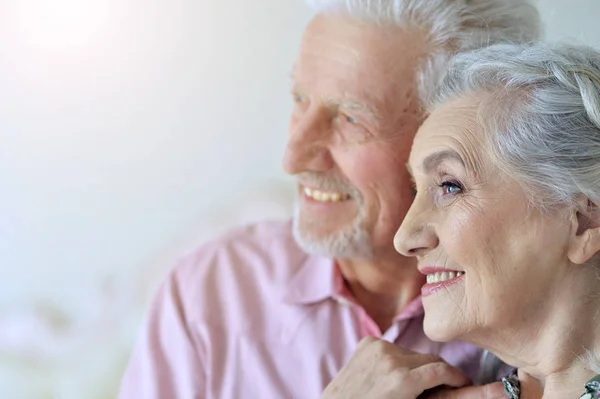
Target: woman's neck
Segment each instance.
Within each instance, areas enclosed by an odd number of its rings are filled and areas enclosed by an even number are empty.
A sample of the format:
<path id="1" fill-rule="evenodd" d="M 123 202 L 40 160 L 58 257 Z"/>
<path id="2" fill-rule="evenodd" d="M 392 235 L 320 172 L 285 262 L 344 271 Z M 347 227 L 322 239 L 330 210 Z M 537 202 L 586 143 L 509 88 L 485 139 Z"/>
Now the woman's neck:
<path id="1" fill-rule="evenodd" d="M 578 365 L 574 365 L 568 369 L 562 372 L 557 372 L 546 376 L 541 380 L 534 378 L 523 369 L 519 369 L 518 375 L 521 386 L 521 399 L 578 399 L 584 391 L 584 384 L 593 377 L 596 373 L 590 370 L 589 366 L 584 362 Z"/>
<path id="2" fill-rule="evenodd" d="M 535 315 L 523 319 L 519 326 L 506 334 L 494 337 L 494 345 L 488 345 L 490 341 L 476 343 L 488 349 L 507 363 L 518 368 L 522 387 L 522 399 L 577 399 L 584 392 L 584 384 L 598 373 L 593 370 L 592 359 L 600 360 L 600 295 L 596 287 L 600 285 L 594 271 L 585 278 L 579 278 L 567 283 L 567 287 L 549 298 L 543 298 L 544 304 Z M 536 385 L 542 388 L 536 390 Z M 538 392 L 544 392 L 541 397 Z"/>

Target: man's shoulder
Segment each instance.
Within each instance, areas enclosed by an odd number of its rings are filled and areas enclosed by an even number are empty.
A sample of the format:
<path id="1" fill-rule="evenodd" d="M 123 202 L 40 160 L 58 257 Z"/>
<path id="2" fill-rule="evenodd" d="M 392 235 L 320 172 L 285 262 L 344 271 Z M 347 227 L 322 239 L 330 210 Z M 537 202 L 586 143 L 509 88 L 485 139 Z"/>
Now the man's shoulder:
<path id="1" fill-rule="evenodd" d="M 298 272 L 311 257 L 300 249 L 294 241 L 291 222 L 261 222 L 233 228 L 195 248 L 182 256 L 170 271 L 167 280 L 176 291 L 181 308 L 190 322 L 194 321 L 213 326 L 227 326 L 227 330 L 247 330 L 263 324 L 274 314 L 281 314 L 285 296 Z"/>
<path id="2" fill-rule="evenodd" d="M 215 262 L 229 265 L 235 268 L 258 268 L 266 266 L 273 261 L 280 263 L 295 263 L 299 260 L 305 259 L 307 255 L 296 243 L 293 236 L 291 221 L 265 221 L 234 227 L 199 245 L 183 254 L 178 261 L 178 271 L 182 273 L 192 272 L 206 264 Z"/>
<path id="3" fill-rule="evenodd" d="M 244 225 L 230 229 L 192 249 L 180 257 L 171 271 L 172 277 L 177 281 L 180 288 L 187 296 L 199 292 L 205 295 L 209 291 L 221 289 L 234 290 L 240 294 L 269 286 L 285 285 L 309 257 L 294 241 L 291 221 L 270 221 Z"/>
<path id="4" fill-rule="evenodd" d="M 277 252 L 277 249 L 284 249 L 299 254 L 303 254 L 303 251 L 297 245 L 293 236 L 292 225 L 292 220 L 287 220 L 283 221 L 265 221 L 252 223 L 239 226 L 229 229 L 206 243 L 209 246 L 224 249 L 224 248 L 241 250 L 266 251 L 272 251 Z"/>

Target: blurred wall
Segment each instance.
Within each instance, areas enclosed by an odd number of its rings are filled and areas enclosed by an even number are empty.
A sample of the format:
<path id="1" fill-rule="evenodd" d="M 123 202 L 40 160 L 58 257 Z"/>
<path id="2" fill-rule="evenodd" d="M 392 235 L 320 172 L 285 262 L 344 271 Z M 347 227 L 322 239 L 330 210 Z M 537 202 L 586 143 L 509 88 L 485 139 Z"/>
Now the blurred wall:
<path id="1" fill-rule="evenodd" d="M 108 398 L 114 395 L 115 384 L 122 369 L 149 293 L 178 252 L 230 225 L 267 217 L 284 217 L 289 214 L 290 192 L 279 167 L 289 111 L 289 74 L 302 29 L 310 15 L 308 8 L 299 1 L 109 0 L 0 0 L 0 261 L 0 398 Z"/>
<path id="2" fill-rule="evenodd" d="M 214 1 L 200 0 L 0 0 L 0 224 L 0 398 L 104 399 L 112 397 L 148 299 L 158 279 L 179 252 L 231 225 L 267 218 L 284 218 L 290 214 L 291 183 L 279 169 L 290 105 L 288 77 L 302 30 L 311 13 L 301 0 Z M 548 39 L 575 38 L 600 47 L 599 1 L 540 0 Z"/>

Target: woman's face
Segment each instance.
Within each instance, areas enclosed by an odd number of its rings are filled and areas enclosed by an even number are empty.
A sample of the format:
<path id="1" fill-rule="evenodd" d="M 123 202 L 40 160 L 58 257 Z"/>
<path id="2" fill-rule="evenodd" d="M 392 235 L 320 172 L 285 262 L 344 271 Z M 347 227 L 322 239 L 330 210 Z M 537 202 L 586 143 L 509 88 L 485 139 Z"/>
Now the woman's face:
<path id="1" fill-rule="evenodd" d="M 532 325 L 541 320 L 550 309 L 549 298 L 560 298 L 561 282 L 568 273 L 569 261 L 567 255 L 570 233 L 573 223 L 569 223 L 571 212 L 567 206 L 543 212 L 533 208 L 519 184 L 498 170 L 486 153 L 484 133 L 476 121 L 477 101 L 476 97 L 464 97 L 444 104 L 431 114 L 416 135 L 408 165 L 413 176 L 417 192 L 416 198 L 395 237 L 394 243 L 397 250 L 404 255 L 417 257 L 420 271 L 427 276 L 428 283 L 423 287 L 423 301 L 426 313 L 424 329 L 433 340 L 444 341 L 459 338 L 475 343 L 484 342 L 490 331 L 510 328 L 516 331 L 526 323 Z"/>

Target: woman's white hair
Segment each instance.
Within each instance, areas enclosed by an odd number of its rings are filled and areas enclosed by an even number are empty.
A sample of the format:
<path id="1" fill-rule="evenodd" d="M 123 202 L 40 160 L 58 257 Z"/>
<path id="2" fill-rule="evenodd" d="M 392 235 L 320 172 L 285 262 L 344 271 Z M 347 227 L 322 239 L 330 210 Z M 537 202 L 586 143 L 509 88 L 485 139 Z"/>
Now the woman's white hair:
<path id="1" fill-rule="evenodd" d="M 600 52 L 583 45 L 540 45 L 514 45 L 500 44 L 468 53 L 461 54 L 454 58 L 435 95 L 426 104 L 430 110 L 441 103 L 460 96 L 479 94 L 478 119 L 486 135 L 490 153 L 498 167 L 519 182 L 529 195 L 533 205 L 543 207 L 566 203 L 572 205 L 578 196 L 584 195 L 600 206 Z"/>
<path id="2" fill-rule="evenodd" d="M 305 0 L 316 12 L 326 14 L 342 14 L 354 19 L 385 26 L 391 25 L 406 28 L 415 28 L 426 33 L 431 50 L 417 74 L 418 90 L 421 98 L 429 97 L 436 87 L 448 61 L 456 52 L 467 51 L 501 42 L 531 42 L 539 39 L 541 35 L 541 24 L 538 12 L 531 0 Z"/>

